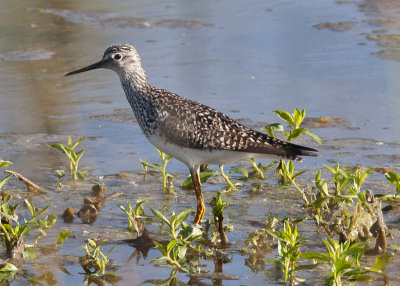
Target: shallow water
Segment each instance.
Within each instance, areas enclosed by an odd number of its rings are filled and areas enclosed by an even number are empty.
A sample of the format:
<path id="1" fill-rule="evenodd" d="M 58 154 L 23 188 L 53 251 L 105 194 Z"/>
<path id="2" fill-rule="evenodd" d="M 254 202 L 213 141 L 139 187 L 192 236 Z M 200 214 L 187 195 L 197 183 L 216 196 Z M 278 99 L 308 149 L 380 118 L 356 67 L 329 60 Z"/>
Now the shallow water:
<path id="1" fill-rule="evenodd" d="M 194 195 L 177 187 L 187 175 L 186 166 L 172 160 L 167 171 L 175 175 L 176 196 L 163 196 L 160 190 L 161 178 L 157 176 L 142 180 L 139 158 L 157 163 L 157 154 L 143 136 L 130 111 L 118 79 L 113 72 L 101 70 L 65 78 L 65 73 L 98 61 L 109 44 L 132 43 L 139 52 L 150 83 L 211 106 L 254 128 L 279 121 L 272 110 L 287 110 L 292 112 L 295 107 L 306 108 L 308 118 L 327 116 L 337 119 L 326 126 L 320 126 L 312 120 L 306 124 L 325 141 L 320 148 L 323 157 L 309 159 L 295 168 L 306 171 L 303 181 L 308 183 L 323 164 L 333 164 L 390 167 L 398 171 L 400 164 L 400 101 L 399 97 L 400 49 L 398 38 L 400 27 L 399 4 L 395 1 L 257 1 L 243 2 L 221 1 L 180 1 L 167 4 L 163 1 L 117 1 L 110 5 L 105 1 L 6 1 L 0 13 L 2 27 L 0 41 L 0 157 L 14 162 L 12 168 L 50 191 L 43 197 L 34 197 L 33 201 L 39 205 L 53 204 L 50 212 L 59 216 L 68 205 L 78 210 L 94 182 L 104 183 L 110 192 L 126 192 L 125 196 L 108 201 L 93 225 L 80 224 L 79 219 L 71 224 L 58 223 L 45 241 L 54 241 L 57 232 L 64 229 L 73 230 L 77 238 L 69 239 L 57 255 L 45 255 L 35 263 L 29 261 L 23 266 L 29 275 L 39 276 L 42 271 L 53 270 L 58 284 L 82 283 L 83 278 L 77 258 L 83 254 L 82 245 L 86 237 L 131 238 L 125 230 L 127 222 L 118 206 L 148 196 L 153 196 L 156 209 L 170 202 L 167 213 L 194 207 Z M 275 189 L 276 180 L 272 178 L 255 194 L 248 184 L 238 192 L 224 195 L 223 199 L 229 202 L 225 217 L 235 230 L 227 235 L 232 244 L 227 250 L 234 259 L 223 266 L 224 273 L 239 275 L 240 281 L 223 280 L 223 285 L 242 285 L 279 284 L 279 276 L 272 265 L 266 264 L 264 273 L 255 273 L 244 265 L 244 258 L 239 252 L 246 235 L 257 228 L 250 221 L 264 222 L 269 211 L 280 217 L 301 215 L 301 200 L 294 191 Z M 159 254 L 151 249 L 147 258 L 138 261 L 129 258 L 135 248 L 117 243 L 117 248 L 111 255 L 117 268 L 113 271 L 123 278 L 118 285 L 136 284 L 151 279 L 167 279 L 171 270 L 149 266 L 149 261 Z M 90 136 L 82 145 L 87 149 L 80 166 L 90 172 L 89 181 L 73 184 L 65 180 L 63 188 L 57 189 L 55 170 L 67 168 L 64 156 L 48 148 L 47 143 L 66 142 L 68 137 Z M 386 193 L 394 190 L 383 179 L 383 174 L 374 171 L 368 187 L 377 192 Z M 207 203 L 223 185 L 221 180 L 203 187 Z M 22 184 L 14 179 L 6 186 L 24 197 L 26 193 Z M 313 223 L 307 222 L 301 226 L 304 232 L 316 232 Z M 295 142 L 317 147 L 313 141 L 305 137 Z M 126 178 L 119 178 L 113 175 L 126 169 L 130 175 Z M 214 265 L 209 260 L 204 268 L 213 273 Z M 62 265 L 73 275 L 67 275 L 54 265 Z M 304 274 L 306 278 L 322 271 L 318 269 Z M 320 234 L 313 234 L 313 241 L 320 243 Z M 398 262 L 391 265 L 391 271 L 398 272 Z M 189 278 L 180 273 L 178 278 L 187 283 Z M 158 233 L 156 225 L 150 225 L 151 231 Z"/>

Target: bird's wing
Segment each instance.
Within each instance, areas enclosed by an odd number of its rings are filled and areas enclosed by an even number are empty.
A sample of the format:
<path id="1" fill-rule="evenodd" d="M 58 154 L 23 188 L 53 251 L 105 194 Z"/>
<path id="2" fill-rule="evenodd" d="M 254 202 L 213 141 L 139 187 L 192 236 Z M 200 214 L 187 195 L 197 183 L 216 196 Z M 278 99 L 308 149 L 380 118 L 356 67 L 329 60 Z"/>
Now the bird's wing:
<path id="1" fill-rule="evenodd" d="M 275 155 L 287 158 L 295 159 L 297 155 L 314 156 L 318 156 L 318 151 L 314 149 L 293 144 L 271 137 L 265 134 L 251 129 L 241 124 L 236 122 L 224 114 L 214 109 L 187 99 L 182 98 L 176 95 L 172 96 L 167 100 L 168 104 L 163 104 L 158 111 L 159 115 L 159 128 L 164 137 L 169 141 L 189 148 L 215 150 L 224 150 Z"/>

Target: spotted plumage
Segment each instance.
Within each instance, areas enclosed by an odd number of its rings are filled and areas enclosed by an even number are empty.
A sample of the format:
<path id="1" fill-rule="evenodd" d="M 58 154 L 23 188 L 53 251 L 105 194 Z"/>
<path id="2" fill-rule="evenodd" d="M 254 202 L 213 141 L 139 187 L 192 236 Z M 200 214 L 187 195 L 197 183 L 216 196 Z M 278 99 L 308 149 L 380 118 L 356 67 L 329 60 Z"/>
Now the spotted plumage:
<path id="1" fill-rule="evenodd" d="M 156 88 L 148 84 L 146 75 L 142 67 L 140 58 L 136 50 L 133 46 L 125 44 L 110 47 L 106 50 L 101 61 L 94 64 L 67 74 L 69 75 L 99 68 L 111 69 L 118 74 L 127 98 L 135 114 L 137 120 L 144 134 L 153 145 L 183 162 L 189 167 L 195 188 L 198 206 L 195 223 L 200 223 L 204 213 L 204 205 L 202 199 L 199 177 L 199 168 L 202 163 L 222 164 L 253 157 L 269 158 L 273 157 L 294 159 L 299 160 L 301 155 L 306 156 L 318 156 L 318 150 L 290 143 L 273 138 L 265 134 L 249 128 L 231 119 L 224 114 L 212 108 L 177 95 L 167 90 Z"/>

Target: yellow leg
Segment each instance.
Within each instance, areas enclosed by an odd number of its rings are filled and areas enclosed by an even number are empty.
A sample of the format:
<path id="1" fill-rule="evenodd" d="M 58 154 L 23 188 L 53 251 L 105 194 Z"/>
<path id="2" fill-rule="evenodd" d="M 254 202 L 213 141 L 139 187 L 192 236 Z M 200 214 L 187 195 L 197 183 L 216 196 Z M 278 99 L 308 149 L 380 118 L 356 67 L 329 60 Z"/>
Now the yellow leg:
<path id="1" fill-rule="evenodd" d="M 200 168 L 196 167 L 192 169 L 190 169 L 191 176 L 195 191 L 197 202 L 197 210 L 196 214 L 193 225 L 199 224 L 200 225 L 205 213 L 205 207 L 202 195 L 200 178 L 199 173 L 199 169 Z"/>

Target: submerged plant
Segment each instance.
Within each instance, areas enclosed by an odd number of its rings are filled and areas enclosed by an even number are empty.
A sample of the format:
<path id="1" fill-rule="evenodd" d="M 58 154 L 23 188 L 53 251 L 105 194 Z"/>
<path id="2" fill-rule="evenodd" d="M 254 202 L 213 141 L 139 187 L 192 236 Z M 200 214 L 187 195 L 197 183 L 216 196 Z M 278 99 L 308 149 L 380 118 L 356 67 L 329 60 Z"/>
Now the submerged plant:
<path id="1" fill-rule="evenodd" d="M 6 246 L 7 250 L 11 250 L 12 246 L 17 242 L 19 238 L 34 230 L 39 230 L 39 232 L 35 238 L 35 245 L 39 238 L 45 235 L 47 230 L 54 226 L 58 216 L 52 215 L 46 216 L 44 220 L 41 220 L 39 217 L 50 208 L 50 204 L 38 212 L 36 210 L 35 206 L 29 200 L 25 199 L 25 203 L 30 211 L 31 215 L 31 219 L 24 219 L 24 223 L 20 224 L 17 218 L 15 211 L 19 205 L 10 205 L 8 202 L 11 196 L 7 195 L 3 200 L 0 205 L 0 235 L 2 236 Z"/>
<path id="2" fill-rule="evenodd" d="M 128 209 L 122 206 L 120 206 L 121 210 L 125 212 L 127 214 L 129 222 L 129 227 L 127 228 L 131 231 L 135 231 L 137 232 L 138 236 L 141 231 L 141 224 L 140 219 L 143 218 L 143 217 L 145 213 L 144 212 L 143 205 L 148 201 L 154 199 L 150 197 L 151 198 L 147 198 L 141 199 L 136 201 L 136 204 L 134 208 L 132 208 L 130 202 L 128 202 Z"/>
<path id="3" fill-rule="evenodd" d="M 150 263 L 157 263 L 166 262 L 162 266 L 177 268 L 188 273 L 191 269 L 184 265 L 191 262 L 188 258 L 188 250 L 194 251 L 196 253 L 200 253 L 200 245 L 197 249 L 192 243 L 199 240 L 202 235 L 202 231 L 196 226 L 191 226 L 184 222 L 188 217 L 192 211 L 188 210 L 183 211 L 177 215 L 173 212 L 171 216 L 171 220 L 169 220 L 160 212 L 151 208 L 150 209 L 158 220 L 169 227 L 167 234 L 170 239 L 162 243 L 155 241 L 153 241 L 156 247 L 161 253 L 163 256 L 153 259 Z"/>
<path id="4" fill-rule="evenodd" d="M 141 163 L 144 171 L 146 173 L 148 172 L 147 167 L 151 168 L 151 169 L 161 173 L 162 174 L 163 184 L 163 192 L 167 191 L 172 192 L 173 192 L 172 182 L 173 176 L 170 174 L 166 172 L 166 167 L 168 163 L 173 157 L 169 155 L 168 155 L 156 148 L 157 151 L 161 160 L 162 164 L 161 166 L 158 164 L 153 164 L 146 161 L 148 160 L 140 160 Z"/>
<path id="5" fill-rule="evenodd" d="M 298 233 L 297 228 L 297 224 L 291 227 L 287 218 L 284 223 L 284 230 L 277 230 L 273 232 L 269 232 L 269 234 L 278 240 L 278 251 L 279 257 L 272 259 L 265 259 L 268 261 L 272 262 L 281 269 L 284 275 L 284 285 L 294 285 L 297 279 L 299 281 L 301 280 L 294 278 L 295 271 L 299 269 L 296 265 L 301 253 L 300 247 L 306 242 L 304 239 L 305 236 Z"/>
<path id="6" fill-rule="evenodd" d="M 87 139 L 87 137 L 84 137 L 80 138 L 74 142 L 72 142 L 72 140 L 69 136 L 67 145 L 60 143 L 49 144 L 49 146 L 54 148 L 62 152 L 68 157 L 69 163 L 70 174 L 73 178 L 75 180 L 83 180 L 84 178 L 84 172 L 80 171 L 78 171 L 78 168 L 79 162 L 83 155 L 85 151 L 85 149 L 75 152 L 74 150 L 78 145 L 81 142 Z"/>
<path id="7" fill-rule="evenodd" d="M 82 267 L 86 273 L 96 276 L 104 276 L 105 274 L 106 267 L 109 262 L 109 258 L 108 257 L 111 252 L 115 249 L 115 246 L 110 249 L 106 254 L 103 254 L 101 247 L 105 243 L 96 243 L 93 239 L 87 238 L 87 244 L 82 247 L 85 251 L 86 255 L 80 258 L 80 260 Z M 114 273 L 106 273 L 109 275 Z"/>

